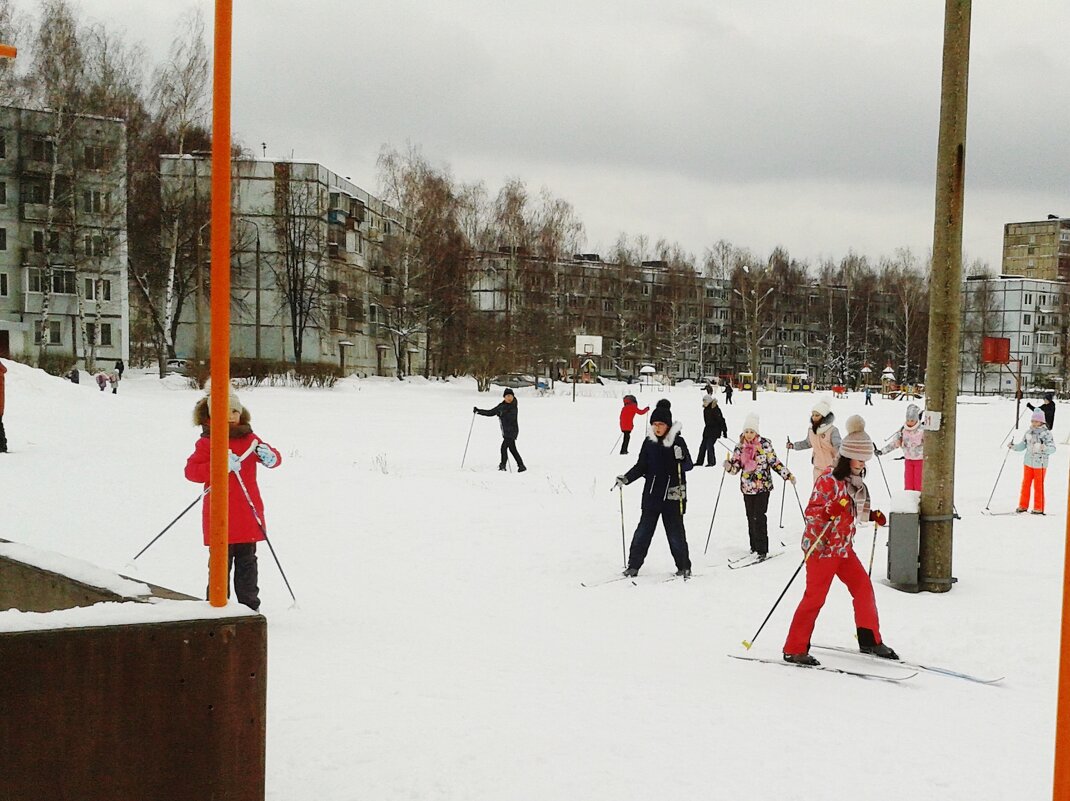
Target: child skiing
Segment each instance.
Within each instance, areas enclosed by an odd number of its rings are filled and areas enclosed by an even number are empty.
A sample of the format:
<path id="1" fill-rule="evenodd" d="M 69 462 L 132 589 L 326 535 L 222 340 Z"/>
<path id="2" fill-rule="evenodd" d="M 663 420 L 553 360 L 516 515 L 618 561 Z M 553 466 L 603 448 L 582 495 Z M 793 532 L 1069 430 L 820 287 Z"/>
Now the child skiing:
<path id="1" fill-rule="evenodd" d="M 691 567 L 683 517 L 686 510 L 686 472 L 692 469 L 693 463 L 686 444 L 680 434 L 681 424 L 673 425 L 670 402 L 664 399 L 659 401 L 651 415 L 651 425 L 646 439 L 643 443 L 636 464 L 625 474 L 617 477 L 615 486 L 619 489 L 641 477 L 645 478 L 640 521 L 633 535 L 625 575 L 636 577 L 646 557 L 659 517 L 662 521 L 677 570 L 676 575 L 690 577 Z"/>
<path id="2" fill-rule="evenodd" d="M 795 443 L 788 439 L 787 449 L 813 449 L 812 463 L 813 467 L 813 477 L 815 481 L 826 469 L 835 465 L 841 441 L 840 433 L 834 424 L 835 419 L 828 399 L 821 399 L 814 405 L 811 415 L 811 426 L 806 438 Z"/>
<path id="3" fill-rule="evenodd" d="M 916 404 L 907 405 L 905 423 L 884 447 L 876 451 L 877 456 L 886 454 L 898 448 L 902 448 L 904 455 L 904 490 L 922 491 L 924 446 L 924 430 L 920 423 L 921 410 Z"/>
<path id="4" fill-rule="evenodd" d="M 711 395 L 707 394 L 702 398 L 704 425 L 702 439 L 695 464 L 702 466 L 705 457 L 707 466 L 714 466 L 716 461 L 715 444 L 720 437 L 728 434 L 725 418 L 718 406 L 717 400 Z"/>
<path id="5" fill-rule="evenodd" d="M 271 469 L 281 464 L 281 454 L 253 433 L 250 424 L 251 417 L 232 390 L 229 395 L 229 465 L 230 475 L 228 491 L 228 598 L 231 573 L 237 601 L 255 611 L 260 607 L 256 543 L 266 539 L 264 509 L 257 482 L 257 463 Z M 209 399 L 207 395 L 196 403 L 193 415 L 194 424 L 201 426 L 202 433 L 186 463 L 185 476 L 189 481 L 210 485 L 210 438 Z M 202 507 L 204 545 L 209 545 L 209 511 L 210 495 L 205 495 Z M 241 459 L 254 445 L 253 451 L 246 459 Z"/>
<path id="6" fill-rule="evenodd" d="M 1045 392 L 1043 396 L 1044 402 L 1036 407 L 1031 403 L 1026 404 L 1027 408 L 1034 411 L 1038 410 L 1043 412 L 1045 419 L 1045 423 L 1049 431 L 1053 431 L 1053 427 L 1056 407 L 1053 392 Z"/>
<path id="7" fill-rule="evenodd" d="M 636 414 L 644 415 L 649 411 L 649 407 L 644 407 L 640 410 L 634 395 L 629 394 L 624 396 L 619 421 L 622 434 L 622 443 L 620 454 L 624 455 L 628 454 L 628 450 L 631 434 L 634 428 L 634 418 Z"/>
<path id="8" fill-rule="evenodd" d="M 731 457 L 724 462 L 724 469 L 732 474 L 742 471 L 741 484 L 745 505 L 751 551 L 757 554 L 760 562 L 768 557 L 768 534 L 766 513 L 773 485 L 772 474 L 774 470 L 785 480 L 795 484 L 795 477 L 778 458 L 770 441 L 758 434 L 759 417 L 752 413 L 745 419 L 743 431 Z"/>
<path id="9" fill-rule="evenodd" d="M 473 406 L 473 412 L 482 416 L 495 416 L 499 417 L 503 439 L 500 450 L 500 461 L 498 469 L 502 471 L 507 471 L 508 453 L 512 454 L 518 465 L 517 472 L 523 472 L 527 469 L 516 447 L 516 441 L 519 432 L 518 421 L 518 409 L 514 393 L 511 388 L 506 388 L 503 393 L 503 401 L 491 409 L 485 410 Z"/>
<path id="10" fill-rule="evenodd" d="M 860 652 L 897 661 L 898 655 L 882 641 L 874 593 L 870 579 L 853 549 L 853 542 L 857 526 L 871 521 L 882 527 L 886 522 L 884 513 L 870 509 L 870 494 L 864 482 L 866 461 L 874 456 L 874 444 L 866 432 L 864 419 L 856 415 L 846 420 L 847 435 L 842 439 L 836 467 L 826 469 L 817 480 L 805 512 L 806 526 L 800 543 L 806 556 L 806 588 L 793 618 L 783 649 L 783 659 L 788 662 L 813 666 L 820 663 L 808 653 L 812 632 L 834 577 L 839 577 L 851 593 Z"/>
<path id="11" fill-rule="evenodd" d="M 1045 498 L 1044 483 L 1049 456 L 1057 451 L 1052 436 L 1046 425 L 1045 411 L 1038 409 L 1032 413 L 1030 428 L 1026 430 L 1022 441 L 1009 443 L 1008 447 L 1016 451 L 1025 451 L 1022 482 L 1019 501 L 1016 512 L 1023 513 L 1027 511 L 1029 506 L 1031 488 L 1033 497 L 1033 514 L 1045 515 Z"/>

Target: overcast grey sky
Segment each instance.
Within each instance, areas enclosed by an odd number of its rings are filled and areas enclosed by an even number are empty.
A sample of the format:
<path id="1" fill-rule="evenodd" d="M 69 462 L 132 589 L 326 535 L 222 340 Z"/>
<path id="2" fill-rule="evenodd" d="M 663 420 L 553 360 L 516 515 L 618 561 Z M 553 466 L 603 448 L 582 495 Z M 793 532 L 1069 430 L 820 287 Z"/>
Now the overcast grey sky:
<path id="1" fill-rule="evenodd" d="M 483 180 L 492 194 L 512 176 L 572 202 L 587 229 L 587 251 L 606 250 L 620 232 L 676 241 L 697 255 L 721 237 L 763 255 L 779 244 L 797 258 L 841 257 L 849 248 L 874 258 L 906 245 L 923 258 L 931 246 L 944 3 L 939 0 L 568 0 L 395 0 L 373 4 L 354 0 L 235 0 L 233 128 L 257 154 L 315 160 L 375 192 L 375 159 L 383 143 L 402 149 L 409 140 L 462 181 Z M 1003 222 L 1070 215 L 1070 49 L 1066 45 L 1070 6 L 1065 0 L 977 0 L 973 4 L 964 250 L 999 267 Z M 159 59 L 167 50 L 178 16 L 191 5 L 201 5 L 211 26 L 212 0 L 72 0 L 86 17 L 122 29 Z"/>

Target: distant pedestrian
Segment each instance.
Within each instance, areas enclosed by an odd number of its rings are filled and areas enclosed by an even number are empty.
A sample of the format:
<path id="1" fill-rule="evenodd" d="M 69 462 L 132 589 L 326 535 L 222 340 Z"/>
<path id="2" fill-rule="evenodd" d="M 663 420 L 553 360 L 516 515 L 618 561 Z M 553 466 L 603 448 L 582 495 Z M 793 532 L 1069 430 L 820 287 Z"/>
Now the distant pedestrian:
<path id="1" fill-rule="evenodd" d="M 281 465 L 281 453 L 253 433 L 250 423 L 252 417 L 232 390 L 228 402 L 229 446 L 228 525 L 228 598 L 231 576 L 237 601 L 255 611 L 260 607 L 256 543 L 266 539 L 264 508 L 257 481 L 257 465 L 270 469 Z M 190 481 L 210 486 L 210 434 L 211 428 L 209 399 L 206 395 L 194 406 L 193 423 L 200 426 L 202 432 L 185 467 L 185 477 Z M 205 495 L 202 506 L 202 521 L 204 544 L 209 545 L 209 514 L 211 495 Z M 248 458 L 241 459 L 254 444 L 258 443 Z"/>
<path id="2" fill-rule="evenodd" d="M 117 391 L 121 376 L 119 371 L 113 369 L 108 375 L 108 380 L 110 383 L 112 390 L 112 394 L 117 394 Z"/>
<path id="3" fill-rule="evenodd" d="M 732 384 L 730 380 L 726 379 L 724 383 L 724 391 L 726 403 L 728 405 L 732 405 L 732 398 L 734 390 Z"/>
<path id="4" fill-rule="evenodd" d="M 1049 456 L 1057 451 L 1053 438 L 1046 426 L 1044 410 L 1038 409 L 1032 412 L 1030 427 L 1019 443 L 1010 442 L 1007 447 L 1016 451 L 1025 451 L 1023 467 L 1023 477 L 1018 506 L 1015 512 L 1022 513 L 1028 511 L 1031 489 L 1033 498 L 1033 514 L 1043 515 L 1045 511 L 1045 490 L 1044 485 Z"/>
<path id="5" fill-rule="evenodd" d="M 97 385 L 100 391 L 104 392 L 108 385 L 109 378 L 107 373 L 100 371 L 94 377 Z"/>
<path id="6" fill-rule="evenodd" d="M 516 440 L 519 434 L 518 419 L 518 408 L 514 393 L 511 388 L 506 388 L 503 393 L 503 401 L 493 408 L 485 410 L 473 406 L 473 412 L 482 416 L 494 416 L 499 417 L 503 440 L 501 445 L 499 471 L 507 471 L 508 453 L 512 454 L 518 465 L 517 472 L 523 472 L 527 469 L 516 447 Z"/>
<path id="7" fill-rule="evenodd" d="M 1049 432 L 1053 430 L 1053 426 L 1056 408 L 1053 392 L 1046 392 L 1043 397 L 1044 402 L 1037 407 L 1030 403 L 1025 404 L 1029 410 L 1039 410 L 1043 412 L 1045 419 L 1046 426 Z"/>
<path id="8" fill-rule="evenodd" d="M 873 405 L 872 398 L 872 388 L 867 385 L 864 390 L 865 401 L 864 405 Z"/>
<path id="9" fill-rule="evenodd" d="M 706 395 L 702 398 L 704 425 L 702 439 L 696 460 L 696 464 L 701 466 L 706 459 L 706 466 L 714 466 L 716 462 L 715 447 L 717 440 L 722 436 L 727 437 L 728 433 L 725 418 L 719 407 L 716 399 L 711 395 Z"/>
<path id="10" fill-rule="evenodd" d="M 622 434 L 622 444 L 620 452 L 623 455 L 628 454 L 628 450 L 631 434 L 634 428 L 634 418 L 636 414 L 640 415 L 644 415 L 649 411 L 649 407 L 644 407 L 639 409 L 637 401 L 634 395 L 629 394 L 624 396 L 623 401 L 623 406 L 620 413 L 619 421 Z"/>
<path id="11" fill-rule="evenodd" d="M 875 453 L 879 456 L 901 447 L 904 454 L 904 489 L 920 492 L 922 488 L 924 457 L 924 430 L 920 422 L 921 409 L 915 404 L 908 404 L 905 422 L 889 443 Z"/>
<path id="12" fill-rule="evenodd" d="M 0 361 L 0 453 L 7 453 L 7 443 L 6 432 L 4 427 L 3 418 L 5 403 L 5 377 L 7 370 L 2 361 Z"/>
<path id="13" fill-rule="evenodd" d="M 72 383 L 76 384 L 80 383 L 80 376 L 78 368 L 74 366 L 68 374 L 68 378 Z"/>
<path id="14" fill-rule="evenodd" d="M 114 370 L 118 372 L 119 380 L 122 380 L 125 369 L 125 364 L 121 358 L 116 361 L 114 366 Z"/>
<path id="15" fill-rule="evenodd" d="M 741 473 L 741 489 L 743 493 L 748 524 L 748 532 L 751 551 L 757 554 L 760 562 L 768 556 L 768 539 L 767 512 L 770 495 L 774 487 L 771 473 L 775 471 L 785 480 L 795 484 L 796 478 L 779 459 L 770 441 L 759 435 L 759 416 L 752 413 L 747 416 L 740 439 L 732 454 L 724 463 L 724 469 L 731 474 Z"/>
<path id="16" fill-rule="evenodd" d="M 829 401 L 823 398 L 816 403 L 812 409 L 810 430 L 805 439 L 795 442 L 788 440 L 787 449 L 813 449 L 812 461 L 814 481 L 818 478 L 824 470 L 835 465 L 837 461 L 841 438 L 838 430 L 834 424 L 835 418 Z"/>
<path id="17" fill-rule="evenodd" d="M 662 522 L 677 570 L 676 574 L 685 578 L 692 574 L 684 524 L 686 508 L 686 472 L 692 469 L 693 463 L 686 444 L 680 434 L 681 424 L 673 425 L 670 401 L 663 399 L 658 401 L 651 415 L 650 430 L 641 448 L 636 464 L 625 474 L 616 477 L 616 487 L 621 488 L 641 477 L 645 479 L 641 504 L 641 517 L 633 535 L 624 576 L 636 576 L 644 563 L 659 517 Z"/>

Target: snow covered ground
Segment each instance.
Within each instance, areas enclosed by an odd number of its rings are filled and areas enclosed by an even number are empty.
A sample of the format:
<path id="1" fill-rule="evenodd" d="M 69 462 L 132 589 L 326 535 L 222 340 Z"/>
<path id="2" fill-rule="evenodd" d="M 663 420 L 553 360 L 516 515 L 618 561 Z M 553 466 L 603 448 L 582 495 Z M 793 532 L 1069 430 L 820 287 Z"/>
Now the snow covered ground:
<path id="1" fill-rule="evenodd" d="M 332 390 L 261 389 L 242 392 L 256 432 L 285 455 L 280 470 L 260 472 L 270 534 L 300 603 L 294 608 L 266 547 L 259 549 L 263 608 L 269 622 L 267 797 L 274 800 L 500 799 L 806 798 L 830 801 L 908 797 L 995 801 L 1050 797 L 1068 447 L 1052 457 L 1047 517 L 981 516 L 1006 451 L 1000 441 L 1014 423 L 1013 401 L 974 398 L 960 405 L 954 590 L 946 595 L 906 594 L 875 584 L 885 640 L 904 657 L 1008 679 L 989 687 L 925 673 L 897 685 L 729 659 L 754 632 L 799 563 L 800 509 L 789 494 L 779 529 L 780 488 L 770 503 L 771 541 L 787 543 L 789 554 L 749 570 L 729 571 L 724 562 L 748 550 L 738 478 L 727 477 L 708 554 L 702 552 L 722 470 L 695 468 L 686 522 L 697 579 L 662 583 L 674 568 L 660 527 L 640 579 L 582 589 L 580 582 L 612 577 L 622 563 L 620 508 L 612 480 L 634 460 L 612 453 L 623 386 L 583 387 L 575 404 L 567 386 L 550 398 L 519 390 L 520 450 L 530 471 L 498 473 L 498 421 L 476 417 L 464 470 L 459 468 L 474 405 L 490 407 L 501 393 L 478 394 L 473 382 L 368 379 L 343 381 Z M 8 362 L 6 423 L 12 454 L 0 457 L 1 537 L 85 560 L 194 595 L 204 590 L 207 568 L 197 514 L 190 513 L 131 568 L 130 559 L 200 492 L 181 475 L 197 435 L 189 416 L 198 394 L 173 378 L 129 374 L 116 397 Z M 732 437 L 752 408 L 775 445 L 803 436 L 813 395 L 761 394 L 756 404 L 738 392 L 734 406 L 723 406 Z M 906 404 L 878 399 L 867 409 L 859 395 L 832 404 L 841 424 L 850 413 L 863 412 L 878 442 L 900 425 Z M 819 620 L 814 642 L 853 644 L 850 596 L 837 583 Z M 639 397 L 642 404 L 668 396 L 694 454 L 701 428 L 700 388 L 683 386 Z M 803 585 L 795 582 L 751 652 L 776 657 Z M 992 509 L 1014 509 L 1022 455 L 1010 454 Z M 807 457 L 795 452 L 790 460 L 804 501 L 811 482 Z M 638 520 L 639 488 L 624 489 L 627 538 Z M 882 460 L 893 490 L 902 488 L 902 464 L 889 455 Z M 875 462 L 868 481 L 878 507 L 889 505 Z M 821 654 L 825 664 L 879 669 L 855 657 Z M 886 550 L 878 544 L 873 576 L 884 577 Z M 1070 420 L 1060 406 L 1055 439 L 1061 442 Z M 871 533 L 863 531 L 857 545 L 867 560 Z"/>

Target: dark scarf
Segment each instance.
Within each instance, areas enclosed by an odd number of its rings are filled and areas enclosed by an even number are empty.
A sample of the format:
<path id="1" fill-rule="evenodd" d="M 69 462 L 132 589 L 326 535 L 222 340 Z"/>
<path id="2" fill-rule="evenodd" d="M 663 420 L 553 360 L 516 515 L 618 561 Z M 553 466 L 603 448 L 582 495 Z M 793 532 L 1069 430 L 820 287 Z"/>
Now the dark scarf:
<path id="1" fill-rule="evenodd" d="M 230 425 L 229 438 L 233 439 L 242 437 L 252 433 L 251 424 L 240 424 Z M 210 423 L 201 425 L 202 431 L 201 437 L 210 438 Z"/>

